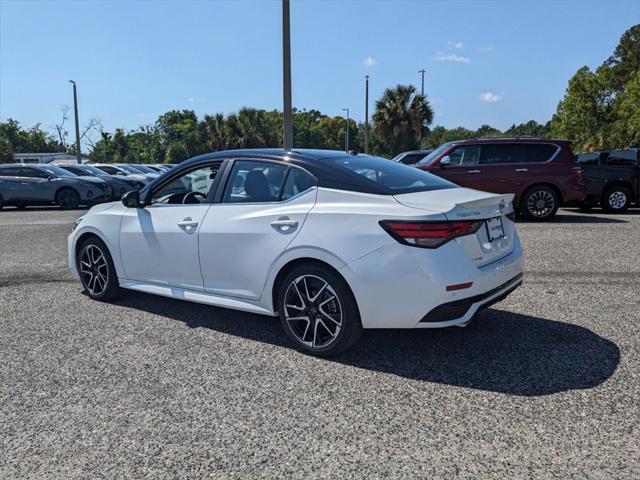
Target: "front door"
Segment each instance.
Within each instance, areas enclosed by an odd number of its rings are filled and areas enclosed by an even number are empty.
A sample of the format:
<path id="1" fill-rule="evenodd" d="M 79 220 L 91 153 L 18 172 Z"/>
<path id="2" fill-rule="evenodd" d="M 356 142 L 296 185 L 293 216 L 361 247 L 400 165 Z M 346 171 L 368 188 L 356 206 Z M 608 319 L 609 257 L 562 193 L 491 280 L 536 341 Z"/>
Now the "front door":
<path id="1" fill-rule="evenodd" d="M 442 163 L 429 171 L 448 180 L 463 187 L 472 188 L 481 190 L 484 183 L 483 179 L 486 173 L 486 167 L 480 164 L 480 145 L 463 145 L 456 148 L 447 155 L 449 162 L 445 165 Z"/>
<path id="2" fill-rule="evenodd" d="M 200 271 L 198 251 L 198 233 L 206 213 L 211 205 L 210 193 L 220 165 L 220 162 L 213 162 L 179 174 L 150 192 L 144 208 L 129 208 L 123 216 L 120 234 L 120 252 L 127 279 L 189 289 L 202 290 L 203 280 Z"/>
<path id="3" fill-rule="evenodd" d="M 221 295 L 250 299 L 259 299 L 272 266 L 276 260 L 293 240 L 302 227 L 308 213 L 315 203 L 316 196 L 315 179 L 304 170 L 279 162 L 235 160 L 220 203 L 214 203 L 207 213 L 199 230 L 200 246 L 200 259 L 205 291 Z"/>

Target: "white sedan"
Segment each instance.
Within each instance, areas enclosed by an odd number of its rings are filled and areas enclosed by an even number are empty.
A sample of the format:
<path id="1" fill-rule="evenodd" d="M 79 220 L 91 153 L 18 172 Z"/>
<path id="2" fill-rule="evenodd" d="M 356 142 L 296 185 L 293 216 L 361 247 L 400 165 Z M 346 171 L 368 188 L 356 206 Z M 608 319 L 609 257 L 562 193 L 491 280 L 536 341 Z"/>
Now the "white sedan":
<path id="1" fill-rule="evenodd" d="M 510 194 L 499 195 L 463 188 L 424 171 L 372 156 L 329 151 L 264 149 L 228 151 L 203 155 L 183 162 L 140 190 L 127 193 L 120 202 L 98 205 L 80 218 L 68 240 L 70 270 L 80 278 L 88 295 L 97 300 L 113 299 L 123 288 L 255 313 L 279 317 L 285 332 L 297 348 L 318 355 L 337 354 L 352 345 L 366 328 L 431 328 L 466 325 L 479 310 L 504 298 L 522 283 L 523 260 Z"/>

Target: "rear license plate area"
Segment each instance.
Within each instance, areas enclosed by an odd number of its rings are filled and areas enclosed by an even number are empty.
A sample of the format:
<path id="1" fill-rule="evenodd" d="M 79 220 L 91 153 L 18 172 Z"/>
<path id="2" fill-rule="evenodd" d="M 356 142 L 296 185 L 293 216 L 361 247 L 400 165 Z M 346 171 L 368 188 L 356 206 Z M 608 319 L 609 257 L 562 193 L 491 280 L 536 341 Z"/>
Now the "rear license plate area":
<path id="1" fill-rule="evenodd" d="M 501 217 L 495 217 L 488 219 L 485 223 L 489 240 L 494 241 L 500 239 L 504 237 L 504 228 L 503 223 Z"/>

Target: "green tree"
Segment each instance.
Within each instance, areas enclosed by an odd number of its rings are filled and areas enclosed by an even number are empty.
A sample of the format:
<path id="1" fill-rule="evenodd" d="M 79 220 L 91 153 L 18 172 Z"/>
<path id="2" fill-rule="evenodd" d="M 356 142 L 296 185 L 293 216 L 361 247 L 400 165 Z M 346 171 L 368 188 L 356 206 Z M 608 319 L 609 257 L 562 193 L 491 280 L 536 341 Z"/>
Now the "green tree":
<path id="1" fill-rule="evenodd" d="M 433 118 L 433 112 L 426 98 L 416 93 L 415 87 L 411 85 L 399 85 L 394 88 L 386 89 L 380 99 L 376 102 L 375 111 L 372 118 L 373 122 L 373 131 L 378 138 L 375 146 L 379 154 L 392 156 L 403 151 L 416 149 L 420 143 L 420 139 Z"/>
<path id="2" fill-rule="evenodd" d="M 169 144 L 166 150 L 164 161 L 164 163 L 179 163 L 189 158 L 189 154 L 187 148 L 183 144 L 178 142 L 173 143 Z"/>

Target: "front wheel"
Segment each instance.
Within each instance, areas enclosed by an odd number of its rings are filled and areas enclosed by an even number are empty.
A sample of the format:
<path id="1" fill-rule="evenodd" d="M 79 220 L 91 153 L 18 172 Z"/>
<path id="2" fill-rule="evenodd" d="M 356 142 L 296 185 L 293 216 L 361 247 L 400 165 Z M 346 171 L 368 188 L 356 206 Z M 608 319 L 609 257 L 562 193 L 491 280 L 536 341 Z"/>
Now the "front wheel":
<path id="1" fill-rule="evenodd" d="M 608 212 L 613 213 L 624 213 L 629 207 L 631 195 L 628 188 L 621 186 L 613 186 L 606 190 L 603 196 L 603 209 Z"/>
<path id="2" fill-rule="evenodd" d="M 62 188 L 56 195 L 55 199 L 57 204 L 64 210 L 70 209 L 74 209 L 78 207 L 80 200 L 78 193 L 74 190 L 70 188 Z"/>
<path id="3" fill-rule="evenodd" d="M 355 343 L 361 335 L 362 327 L 357 306 L 351 290 L 343 279 L 328 268 L 317 265 L 298 266 L 285 277 L 279 288 L 278 295 L 278 307 L 281 324 L 286 334 L 296 347 L 304 352 L 319 356 L 335 355 L 347 349 Z"/>
<path id="4" fill-rule="evenodd" d="M 559 207 L 559 199 L 557 194 L 552 188 L 545 186 L 536 186 L 529 189 L 525 194 L 522 202 L 521 209 L 528 218 L 541 221 L 550 219 L 555 215 Z"/>
<path id="5" fill-rule="evenodd" d="M 109 252 L 105 244 L 98 237 L 91 237 L 83 242 L 79 250 L 77 261 L 77 267 L 85 292 L 93 299 L 103 301 L 115 298 L 120 292 L 119 283 L 113 262 Z"/>

